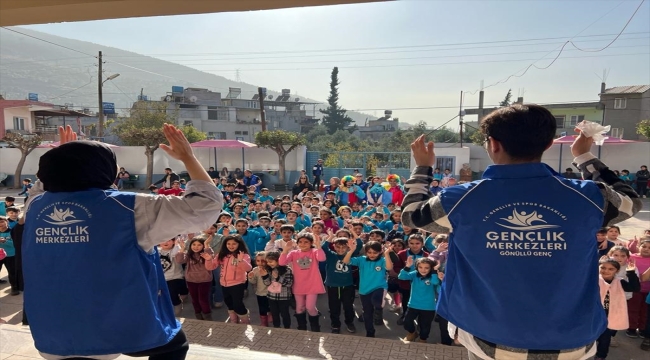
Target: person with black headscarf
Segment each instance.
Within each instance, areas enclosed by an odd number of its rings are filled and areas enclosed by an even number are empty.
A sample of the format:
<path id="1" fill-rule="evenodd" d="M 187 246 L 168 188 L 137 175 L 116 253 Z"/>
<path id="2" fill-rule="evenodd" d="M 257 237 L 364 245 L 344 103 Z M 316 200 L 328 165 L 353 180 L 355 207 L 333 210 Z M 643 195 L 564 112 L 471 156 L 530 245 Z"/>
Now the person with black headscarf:
<path id="1" fill-rule="evenodd" d="M 123 353 L 130 356 L 147 356 L 151 359 L 184 359 L 189 348 L 187 339 L 175 317 L 156 244 L 182 233 L 199 232 L 214 223 L 223 206 L 223 197 L 194 155 L 188 141 L 178 128 L 165 124 L 163 131 L 170 145 L 159 145 L 169 156 L 183 162 L 191 178 L 183 197 L 149 195 L 115 191 L 111 187 L 118 171 L 115 153 L 104 144 L 90 141 L 76 141 L 76 135 L 70 127 L 59 129 L 61 145 L 47 152 L 40 158 L 37 182 L 30 193 L 23 236 L 24 302 L 36 348 L 48 359 L 59 359 L 85 357 L 112 359 Z"/>

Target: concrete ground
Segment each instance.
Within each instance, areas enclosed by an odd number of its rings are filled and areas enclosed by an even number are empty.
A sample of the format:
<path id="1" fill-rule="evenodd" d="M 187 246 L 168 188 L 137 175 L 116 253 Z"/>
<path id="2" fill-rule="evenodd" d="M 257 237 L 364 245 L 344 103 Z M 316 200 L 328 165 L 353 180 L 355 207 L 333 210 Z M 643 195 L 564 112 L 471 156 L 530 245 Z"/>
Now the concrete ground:
<path id="1" fill-rule="evenodd" d="M 323 314 L 321 318 L 321 333 L 313 333 L 294 330 L 273 329 L 222 323 L 227 317 L 226 308 L 214 309 L 212 322 L 194 320 L 192 305 L 187 300 L 182 315 L 185 329 L 191 342 L 191 346 L 189 359 L 217 358 L 222 359 L 241 359 L 244 355 L 250 358 L 285 359 L 396 359 L 400 358 L 419 359 L 466 359 L 466 352 L 461 347 L 449 347 L 431 344 L 439 342 L 440 334 L 435 322 L 428 344 L 404 343 L 399 339 L 405 335 L 404 328 L 395 324 L 398 314 L 384 310 L 384 326 L 377 327 L 376 339 L 369 339 L 364 337 L 363 323 L 356 321 L 357 334 L 347 334 L 343 328 L 341 336 L 330 334 L 327 300 L 325 295 L 320 295 L 318 301 L 318 307 Z M 8 358 L 14 359 L 39 358 L 38 354 L 33 347 L 28 327 L 20 326 L 22 303 L 22 295 L 10 297 L 8 284 L 0 284 L 0 317 L 10 325 L 0 325 L 0 360 Z M 650 353 L 640 350 L 641 339 L 630 339 L 620 331 L 616 338 L 620 346 L 611 348 L 608 360 L 646 360 L 650 358 Z M 629 238 L 642 234 L 644 229 L 650 228 L 650 201 L 646 199 L 644 203 L 644 209 L 634 218 L 619 224 L 622 230 L 623 238 Z M 252 290 L 245 302 L 251 313 L 252 324 L 260 324 L 255 296 Z M 0 202 L 5 196 L 15 194 L 15 191 L 0 190 Z M 357 298 L 354 304 L 358 312 L 361 305 Z M 0 271 L 0 278 L 6 278 L 6 269 Z M 295 329 L 295 318 L 291 326 Z"/>

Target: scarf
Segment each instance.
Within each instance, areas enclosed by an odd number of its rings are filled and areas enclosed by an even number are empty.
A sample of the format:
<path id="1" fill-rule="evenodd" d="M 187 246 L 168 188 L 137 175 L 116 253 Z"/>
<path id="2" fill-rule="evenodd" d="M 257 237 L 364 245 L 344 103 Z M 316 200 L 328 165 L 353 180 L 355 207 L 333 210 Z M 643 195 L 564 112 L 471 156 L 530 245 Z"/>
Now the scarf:
<path id="1" fill-rule="evenodd" d="M 116 178 L 118 170 L 116 156 L 108 146 L 100 142 L 92 141 L 73 141 L 59 146 L 48 151 L 40 158 L 37 176 L 43 184 L 44 190 L 54 192 L 68 192 L 81 191 L 94 188 L 105 190 L 110 188 Z"/>

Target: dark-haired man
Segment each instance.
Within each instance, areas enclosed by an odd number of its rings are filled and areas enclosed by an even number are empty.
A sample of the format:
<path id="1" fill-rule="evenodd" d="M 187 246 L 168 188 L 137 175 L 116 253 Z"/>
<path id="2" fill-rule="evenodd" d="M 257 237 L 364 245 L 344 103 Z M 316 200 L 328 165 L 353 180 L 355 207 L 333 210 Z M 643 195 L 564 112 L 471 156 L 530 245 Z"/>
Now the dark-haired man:
<path id="1" fill-rule="evenodd" d="M 609 341 L 611 334 L 606 331 L 607 321 L 601 302 L 597 272 L 594 267 L 599 259 L 594 235 L 602 226 L 619 222 L 633 216 L 642 207 L 638 195 L 589 151 L 594 140 L 580 134 L 571 148 L 576 164 L 586 181 L 564 179 L 541 161 L 543 153 L 552 145 L 556 130 L 556 120 L 547 109 L 536 105 L 514 105 L 496 110 L 483 119 L 480 127 L 486 151 L 495 164 L 486 169 L 481 180 L 447 188 L 433 198 L 429 192 L 435 160 L 432 142 L 426 143 L 422 135 L 411 146 L 417 167 L 406 184 L 408 192 L 403 204 L 402 221 L 404 225 L 438 233 L 450 233 L 448 258 L 437 311 L 440 316 L 449 320 L 449 333 L 468 349 L 470 359 L 534 358 L 539 359 L 587 359 L 596 353 L 596 340 Z M 599 352 L 596 357 L 606 357 Z"/>
<path id="2" fill-rule="evenodd" d="M 174 172 L 171 168 L 165 168 L 165 175 L 159 180 L 152 185 L 157 185 L 162 183 L 164 189 L 171 189 L 174 182 L 175 181 L 180 181 L 180 176 Z"/>

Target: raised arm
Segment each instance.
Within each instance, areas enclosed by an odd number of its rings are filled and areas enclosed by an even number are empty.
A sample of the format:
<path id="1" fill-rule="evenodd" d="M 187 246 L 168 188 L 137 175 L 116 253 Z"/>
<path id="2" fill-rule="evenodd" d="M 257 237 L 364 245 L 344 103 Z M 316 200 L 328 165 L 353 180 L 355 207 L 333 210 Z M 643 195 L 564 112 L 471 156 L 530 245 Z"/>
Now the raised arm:
<path id="1" fill-rule="evenodd" d="M 615 224 L 630 218 L 642 208 L 642 203 L 637 193 L 594 155 L 590 151 L 593 141 L 592 137 L 586 137 L 581 132 L 571 147 L 572 154 L 575 158 L 573 163 L 582 173 L 583 179 L 595 181 L 600 189 L 605 201 L 603 226 Z"/>

